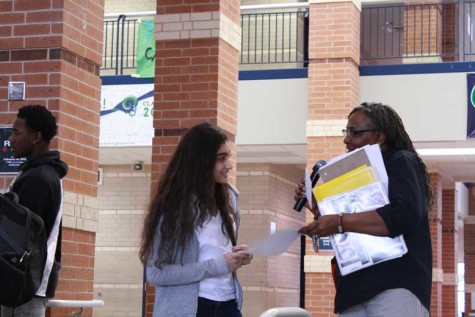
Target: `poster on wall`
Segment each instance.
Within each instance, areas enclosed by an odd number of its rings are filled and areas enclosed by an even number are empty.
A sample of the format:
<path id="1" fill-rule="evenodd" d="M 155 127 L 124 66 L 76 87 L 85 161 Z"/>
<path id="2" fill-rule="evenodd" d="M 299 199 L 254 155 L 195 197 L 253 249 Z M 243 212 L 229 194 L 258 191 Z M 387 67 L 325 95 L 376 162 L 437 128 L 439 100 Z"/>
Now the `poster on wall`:
<path id="1" fill-rule="evenodd" d="M 101 95 L 100 128 L 100 137 L 99 142 L 100 146 L 118 147 L 125 146 L 151 146 L 153 134 L 153 97 L 154 89 L 153 84 L 131 84 L 126 85 L 103 85 Z"/>
<path id="2" fill-rule="evenodd" d="M 13 157 L 13 153 L 12 153 L 10 141 L 8 140 L 12 132 L 12 127 L 0 127 L 0 138 L 2 146 L 1 151 L 0 169 L 0 173 L 5 174 L 17 173 L 20 165 L 27 160 L 25 158 L 17 158 Z"/>
<path id="3" fill-rule="evenodd" d="M 467 138 L 475 138 L 475 74 L 467 74 L 467 95 L 468 93 L 467 100 Z"/>

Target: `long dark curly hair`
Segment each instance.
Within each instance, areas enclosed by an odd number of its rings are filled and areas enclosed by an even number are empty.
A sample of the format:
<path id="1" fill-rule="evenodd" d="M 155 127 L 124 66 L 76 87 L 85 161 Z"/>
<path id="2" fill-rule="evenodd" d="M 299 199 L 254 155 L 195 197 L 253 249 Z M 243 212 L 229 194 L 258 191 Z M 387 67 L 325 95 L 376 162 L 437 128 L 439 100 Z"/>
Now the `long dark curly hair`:
<path id="1" fill-rule="evenodd" d="M 424 184 L 426 195 L 426 204 L 429 210 L 436 200 L 434 189 L 430 181 L 430 176 L 427 167 L 415 149 L 411 140 L 405 129 L 404 125 L 400 117 L 392 107 L 379 103 L 373 103 L 365 102 L 360 105 L 355 107 L 348 116 L 349 117 L 356 112 L 363 112 L 370 118 L 376 129 L 384 133 L 386 137 L 384 143 L 389 149 L 398 150 L 406 150 L 413 153 L 417 159 L 420 166 L 423 172 L 424 180 Z"/>
<path id="2" fill-rule="evenodd" d="M 154 237 L 159 234 L 159 243 L 156 247 L 157 258 L 155 262 L 156 267 L 160 267 L 165 264 L 172 263 L 172 259 L 176 256 L 175 251 L 179 252 L 178 256 L 182 256 L 197 227 L 201 227 L 210 215 L 209 209 L 216 206 L 223 222 L 222 227 L 223 234 L 231 240 L 232 244 L 236 246 L 236 233 L 234 229 L 234 222 L 238 218 L 237 212 L 233 210 L 229 202 L 228 185 L 215 183 L 213 174 L 219 148 L 228 141 L 225 133 L 217 127 L 209 123 L 202 123 L 191 128 L 181 139 L 173 156 L 159 182 L 156 195 L 152 200 L 144 221 L 141 243 L 141 248 L 139 254 L 141 262 L 145 264 L 149 261 L 153 253 L 153 245 Z"/>

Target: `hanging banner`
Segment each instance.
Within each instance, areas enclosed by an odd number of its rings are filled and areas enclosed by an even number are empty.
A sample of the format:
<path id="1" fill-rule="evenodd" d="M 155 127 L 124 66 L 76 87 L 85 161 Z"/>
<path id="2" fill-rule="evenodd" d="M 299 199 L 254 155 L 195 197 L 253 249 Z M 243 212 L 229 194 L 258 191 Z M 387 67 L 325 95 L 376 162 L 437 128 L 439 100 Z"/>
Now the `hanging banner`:
<path id="1" fill-rule="evenodd" d="M 102 85 L 100 120 L 100 132 L 99 145 L 112 147 L 129 146 L 151 146 L 154 132 L 153 125 L 153 106 L 154 88 L 153 84 L 134 84 L 130 85 Z"/>
<path id="2" fill-rule="evenodd" d="M 2 146 L 1 150 L 0 169 L 0 173 L 17 173 L 20 165 L 26 161 L 26 158 L 17 158 L 13 157 L 13 154 L 11 148 L 10 141 L 8 140 L 12 132 L 12 127 L 0 127 L 0 138 Z"/>
<path id="3" fill-rule="evenodd" d="M 467 101 L 467 138 L 475 138 L 475 74 L 467 74 L 467 94 L 468 92 Z"/>
<path id="4" fill-rule="evenodd" d="M 137 47 L 137 67 L 136 71 L 139 77 L 144 78 L 153 78 L 155 73 L 155 50 L 154 27 L 154 23 L 153 18 L 149 20 L 141 20 L 139 24 L 138 38 Z"/>

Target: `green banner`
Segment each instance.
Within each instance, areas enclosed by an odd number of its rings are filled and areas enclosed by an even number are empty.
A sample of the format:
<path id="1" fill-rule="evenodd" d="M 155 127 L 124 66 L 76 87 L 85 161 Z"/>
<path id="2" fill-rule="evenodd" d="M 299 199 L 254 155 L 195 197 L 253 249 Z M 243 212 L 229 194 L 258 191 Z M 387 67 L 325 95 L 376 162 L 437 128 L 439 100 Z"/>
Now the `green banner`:
<path id="1" fill-rule="evenodd" d="M 153 19 L 147 20 L 140 20 L 138 35 L 137 48 L 137 67 L 136 71 L 139 77 L 148 78 L 153 78 L 155 75 L 155 50 L 154 27 L 154 23 Z"/>

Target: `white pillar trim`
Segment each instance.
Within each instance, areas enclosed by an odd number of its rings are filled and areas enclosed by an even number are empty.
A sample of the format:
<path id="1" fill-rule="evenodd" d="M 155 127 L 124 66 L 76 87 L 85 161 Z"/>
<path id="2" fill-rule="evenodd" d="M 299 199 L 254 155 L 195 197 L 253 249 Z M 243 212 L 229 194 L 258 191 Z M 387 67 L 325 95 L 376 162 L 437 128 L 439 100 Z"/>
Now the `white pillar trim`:
<path id="1" fill-rule="evenodd" d="M 352 2 L 361 12 L 361 0 L 309 0 L 309 4 L 315 4 L 328 3 L 345 2 Z"/>
<path id="2" fill-rule="evenodd" d="M 331 273 L 331 260 L 333 257 L 333 255 L 319 255 L 316 254 L 312 255 L 305 255 L 304 260 L 304 272 L 307 273 Z"/>
<path id="3" fill-rule="evenodd" d="M 306 137 L 331 137 L 338 136 L 343 138 L 342 133 L 342 129 L 346 127 L 347 119 L 343 119 L 339 120 L 307 120 L 306 125 Z"/>
<path id="4" fill-rule="evenodd" d="M 212 12 L 184 13 L 155 15 L 155 28 L 154 30 L 155 40 L 180 40 L 206 38 L 214 38 L 218 37 L 236 49 L 240 51 L 241 39 L 241 29 L 240 25 L 234 22 L 226 15 L 218 11 Z"/>
<path id="5" fill-rule="evenodd" d="M 62 223 L 63 227 L 82 230 L 92 232 L 97 232 L 98 228 L 99 206 L 98 198 L 71 192 L 65 191 L 64 190 Z"/>

